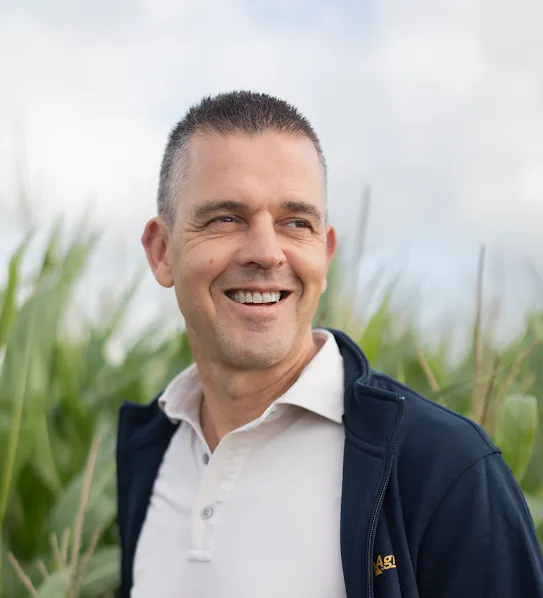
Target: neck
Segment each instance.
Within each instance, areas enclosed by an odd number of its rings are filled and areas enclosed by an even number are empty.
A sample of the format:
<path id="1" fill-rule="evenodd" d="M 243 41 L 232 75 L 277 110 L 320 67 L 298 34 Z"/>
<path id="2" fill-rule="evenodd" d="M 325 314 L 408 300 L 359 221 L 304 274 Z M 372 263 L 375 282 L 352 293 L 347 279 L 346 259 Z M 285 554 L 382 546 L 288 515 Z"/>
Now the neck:
<path id="1" fill-rule="evenodd" d="M 260 417 L 273 402 L 294 384 L 305 367 L 320 349 L 311 336 L 302 349 L 295 351 L 293 357 L 265 370 L 254 371 L 234 369 L 223 364 L 207 363 L 202 359 L 196 360 L 204 397 L 200 413 L 201 424 L 204 437 L 211 451 L 214 451 L 221 439 L 230 432 Z"/>

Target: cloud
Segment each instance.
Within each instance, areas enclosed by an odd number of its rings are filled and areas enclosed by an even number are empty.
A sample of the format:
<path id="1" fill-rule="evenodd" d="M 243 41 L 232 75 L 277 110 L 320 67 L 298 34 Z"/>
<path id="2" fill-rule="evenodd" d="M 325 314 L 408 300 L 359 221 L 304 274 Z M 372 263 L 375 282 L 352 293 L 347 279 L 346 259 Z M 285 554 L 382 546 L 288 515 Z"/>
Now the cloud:
<path id="1" fill-rule="evenodd" d="M 463 265 L 465 252 L 483 241 L 521 261 L 527 254 L 543 271 L 543 252 L 539 223 L 543 221 L 543 38 L 540 34 L 543 6 L 538 0 L 524 0 L 515 4 L 501 0 L 447 0 L 437 3 L 426 0 L 382 0 L 363 3 L 277 2 L 272 12 L 267 3 L 238 0 L 210 3 L 142 0 L 75 4 L 62 0 L 36 1 L 0 8 L 0 69 L 5 88 L 0 98 L 0 164 L 8 166 L 8 175 L 0 181 L 3 214 L 15 213 L 16 162 L 24 138 L 29 185 L 39 219 L 46 220 L 60 211 L 76 216 L 92 197 L 96 219 L 106 231 L 130 238 L 128 254 L 143 257 L 137 243 L 145 219 L 153 213 L 159 163 L 168 132 L 186 109 L 203 95 L 235 88 L 249 88 L 279 95 L 299 106 L 319 131 L 330 166 L 330 212 L 342 232 L 354 234 L 361 187 L 370 183 L 373 190 L 369 247 L 375 259 L 397 259 L 407 245 L 426 258 L 410 264 L 417 276 L 442 282 L 442 270 Z"/>

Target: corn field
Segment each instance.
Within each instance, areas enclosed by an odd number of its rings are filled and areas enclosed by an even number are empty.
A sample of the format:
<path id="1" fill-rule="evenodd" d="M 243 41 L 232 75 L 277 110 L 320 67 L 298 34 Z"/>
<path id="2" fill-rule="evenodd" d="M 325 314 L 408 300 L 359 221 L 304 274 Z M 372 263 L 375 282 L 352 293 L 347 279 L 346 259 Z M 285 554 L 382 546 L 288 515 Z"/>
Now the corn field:
<path id="1" fill-rule="evenodd" d="M 121 360 L 111 361 L 107 348 L 117 334 L 137 288 L 130 285 L 122 296 L 98 317 L 98 323 L 80 318 L 81 330 L 75 336 L 68 325 L 74 289 L 83 276 L 98 238 L 82 226 L 71 239 L 66 239 L 60 224 L 51 229 L 39 270 L 30 276 L 25 268 L 25 255 L 34 235 L 28 234 L 7 264 L 7 282 L 0 292 L 0 589 L 1 597 L 108 598 L 118 588 L 119 552 L 116 526 L 115 449 L 117 415 L 122 400 L 146 403 L 179 371 L 193 360 L 185 335 L 179 332 L 157 342 L 154 325 L 128 346 Z M 330 273 L 329 284 L 315 317 L 315 325 L 344 329 L 360 344 L 374 368 L 388 373 L 432 399 L 483 424 L 500 448 L 527 498 L 539 536 L 543 540 L 543 313 L 526 313 L 524 330 L 514 341 L 498 349 L 483 324 L 481 283 L 473 292 L 475 309 L 472 333 L 461 360 L 450 361 L 447 340 L 436 347 L 425 342 L 415 326 L 392 302 L 393 285 L 367 317 L 346 291 L 349 281 L 338 257 Z"/>

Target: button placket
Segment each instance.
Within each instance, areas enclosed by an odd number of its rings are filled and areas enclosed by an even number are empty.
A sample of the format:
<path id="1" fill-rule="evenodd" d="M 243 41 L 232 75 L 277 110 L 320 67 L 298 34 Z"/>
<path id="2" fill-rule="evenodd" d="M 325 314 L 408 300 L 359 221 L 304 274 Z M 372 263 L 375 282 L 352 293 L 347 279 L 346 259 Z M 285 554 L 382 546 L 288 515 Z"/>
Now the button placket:
<path id="1" fill-rule="evenodd" d="M 217 515 L 217 497 L 220 485 L 221 475 L 221 467 L 220 458 L 211 459 L 209 450 L 205 447 L 199 454 L 198 459 L 205 466 L 201 471 L 200 485 L 193 501 L 191 520 L 191 536 L 189 557 L 193 560 L 211 560 L 214 542 L 215 528 L 214 522 Z M 217 447 L 219 452 L 223 447 Z"/>
<path id="2" fill-rule="evenodd" d="M 202 451 L 201 456 L 204 463 L 208 454 L 208 465 L 203 469 L 200 485 L 193 504 L 191 523 L 191 540 L 190 559 L 211 561 L 215 539 L 217 518 L 220 517 L 221 506 L 229 499 L 234 484 L 241 471 L 255 439 L 249 425 L 248 428 L 229 434 L 222 439 L 213 454 L 213 459 L 209 457 L 209 451 Z M 249 433 L 240 435 L 241 431 Z"/>

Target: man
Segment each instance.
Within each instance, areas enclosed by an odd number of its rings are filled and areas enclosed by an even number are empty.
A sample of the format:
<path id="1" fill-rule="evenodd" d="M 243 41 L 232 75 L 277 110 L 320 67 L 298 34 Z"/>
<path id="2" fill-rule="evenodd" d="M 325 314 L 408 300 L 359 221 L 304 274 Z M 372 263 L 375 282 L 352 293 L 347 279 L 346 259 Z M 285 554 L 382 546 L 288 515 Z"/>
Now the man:
<path id="1" fill-rule="evenodd" d="M 122 597 L 283 598 L 397 598 L 543 597 L 543 562 L 529 511 L 513 476 L 487 435 L 477 425 L 427 400 L 389 377 L 372 370 L 361 350 L 341 331 L 312 330 L 312 321 L 336 245 L 336 236 L 326 217 L 326 166 L 319 140 L 308 121 L 287 103 L 266 95 L 238 92 L 207 98 L 192 108 L 171 133 L 161 168 L 157 216 L 147 223 L 142 240 L 152 272 L 161 286 L 174 287 L 195 362 L 172 381 L 160 396 L 144 407 L 126 403 L 121 409 L 118 444 L 118 516 L 122 553 Z"/>

